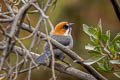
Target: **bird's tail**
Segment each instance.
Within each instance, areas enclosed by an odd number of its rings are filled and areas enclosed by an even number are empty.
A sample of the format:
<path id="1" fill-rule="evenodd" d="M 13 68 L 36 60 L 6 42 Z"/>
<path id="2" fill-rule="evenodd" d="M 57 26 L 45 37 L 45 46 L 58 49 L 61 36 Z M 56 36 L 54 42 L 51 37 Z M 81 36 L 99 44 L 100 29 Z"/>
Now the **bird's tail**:
<path id="1" fill-rule="evenodd" d="M 35 61 L 37 64 L 41 64 L 44 65 L 49 64 L 49 58 L 50 56 L 44 53 L 43 52 L 40 56 L 35 59 Z"/>

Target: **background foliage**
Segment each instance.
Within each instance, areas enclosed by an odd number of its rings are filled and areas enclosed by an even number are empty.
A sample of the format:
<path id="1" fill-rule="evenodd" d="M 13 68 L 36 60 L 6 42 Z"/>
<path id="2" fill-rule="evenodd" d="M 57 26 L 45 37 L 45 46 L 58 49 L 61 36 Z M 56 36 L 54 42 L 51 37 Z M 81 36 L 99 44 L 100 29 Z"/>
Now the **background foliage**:
<path id="1" fill-rule="evenodd" d="M 87 33 L 85 29 L 82 26 L 84 25 L 83 24 L 88 24 L 84 26 L 85 27 L 89 27 L 87 26 L 88 25 L 93 26 L 93 28 L 89 28 L 93 29 L 91 33 L 95 33 L 95 25 L 97 28 L 97 24 L 99 20 L 100 18 L 102 22 L 102 32 L 104 33 L 104 36 L 101 38 L 103 39 L 105 44 L 108 46 L 108 40 L 113 40 L 113 44 L 115 41 L 116 46 L 120 46 L 118 41 L 115 39 L 115 35 L 120 31 L 119 26 L 120 24 L 117 18 L 113 9 L 112 5 L 109 0 L 58 0 L 57 4 L 55 9 L 54 6 L 50 7 L 47 13 L 48 17 L 49 16 L 55 26 L 58 22 L 63 21 L 67 21 L 75 23 L 72 33 L 74 40 L 74 46 L 73 50 L 86 60 L 93 56 L 97 54 L 101 54 L 97 49 L 93 51 L 89 50 L 90 51 L 85 50 L 85 45 L 89 44 L 88 45 L 87 48 L 88 50 L 88 46 L 93 47 L 93 45 L 91 45 L 91 41 L 89 40 L 92 40 L 92 43 L 98 44 L 98 41 L 94 40 L 94 37 L 96 37 L 92 34 L 90 35 L 94 36 L 89 39 L 90 34 L 88 37 L 83 31 L 84 31 Z M 101 60 L 102 63 L 93 64 L 94 67 L 101 73 L 110 80 L 116 79 L 114 80 L 120 80 L 112 74 L 113 67 L 109 67 L 108 63 L 109 62 L 105 61 L 109 59 L 105 57 L 103 58 L 106 60 Z M 34 70 L 32 73 L 32 79 L 30 80 L 48 80 L 51 76 L 51 70 L 46 68 L 45 70 L 42 66 L 39 70 Z M 77 78 L 66 75 L 62 73 L 57 72 L 57 79 L 60 80 L 78 80 Z M 35 14 L 29 14 L 31 19 L 31 25 L 35 26 L 38 19 L 40 15 L 39 16 L 36 12 Z M 71 59 L 67 57 L 66 60 L 68 60 L 71 64 L 76 66 L 77 68 L 85 70 L 80 66 L 79 66 L 76 64 L 72 63 Z M 26 46 L 27 48 L 31 42 L 32 39 L 28 39 L 23 41 Z M 24 31 L 21 31 L 22 34 L 19 36 L 22 37 L 29 35 L 29 33 Z M 100 39 L 101 37 L 101 27 L 98 27 L 98 30 L 96 31 L 99 31 L 97 35 Z M 110 50 L 110 52 L 114 54 L 116 50 L 113 50 L 113 45 L 109 46 Z M 23 74 L 19 76 L 19 79 L 24 79 L 24 78 L 26 74 Z M 6 11 L 6 9 L 1 0 L 0 1 L 1 5 L 2 3 L 3 11 Z M 38 54 L 42 52 L 42 46 L 39 46 L 40 50 L 39 48 Z M 103 56 L 96 56 L 99 57 L 100 59 L 104 57 Z M 93 53 L 94 51 L 96 54 L 90 54 L 88 53 Z M 41 3 L 41 0 L 38 2 Z M 100 67 L 102 68 L 98 68 L 98 66 Z M 32 10 L 33 8 L 29 9 Z M 101 24 L 98 24 L 100 26 Z M 87 43 L 90 42 L 90 44 Z M 102 64 L 103 62 L 105 64 Z M 14 57 L 13 60 L 14 62 Z M 104 65 L 105 67 L 103 67 Z M 109 31 L 110 29 L 110 32 Z M 110 34 L 110 37 L 109 35 Z M 118 35 L 119 37 L 119 34 Z"/>

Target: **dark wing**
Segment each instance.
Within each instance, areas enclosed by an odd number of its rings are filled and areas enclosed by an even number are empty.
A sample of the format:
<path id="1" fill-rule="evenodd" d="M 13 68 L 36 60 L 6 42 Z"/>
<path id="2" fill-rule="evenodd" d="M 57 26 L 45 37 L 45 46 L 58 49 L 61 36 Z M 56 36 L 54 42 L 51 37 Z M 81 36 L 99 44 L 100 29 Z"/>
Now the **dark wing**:
<path id="1" fill-rule="evenodd" d="M 70 37 L 68 36 L 56 35 L 54 35 L 51 37 L 60 43 L 65 46 L 68 46 L 70 42 Z"/>
<path id="2" fill-rule="evenodd" d="M 54 39 L 68 48 L 70 48 L 71 49 L 73 45 L 73 41 L 71 35 L 69 36 L 56 35 L 52 35 L 54 36 L 50 36 Z M 50 52 L 50 48 L 48 42 L 46 42 L 44 46 L 43 52 L 44 53 L 40 55 L 35 61 L 36 63 L 41 64 L 45 64 L 45 62 L 48 58 L 49 57 L 51 56 Z M 66 57 L 65 56 L 64 52 L 53 45 L 53 50 L 56 58 L 62 60 Z M 47 54 L 47 55 L 46 56 L 46 54 Z"/>
<path id="3" fill-rule="evenodd" d="M 51 36 L 51 37 L 60 43 L 68 48 L 70 48 L 70 50 L 73 46 L 73 40 L 71 36 L 66 36 L 58 35 L 55 35 Z M 44 46 L 44 50 L 43 48 L 44 51 L 42 52 L 50 51 L 50 48 L 48 42 L 46 42 Z M 53 44 L 53 49 L 57 49 L 56 48 Z"/>

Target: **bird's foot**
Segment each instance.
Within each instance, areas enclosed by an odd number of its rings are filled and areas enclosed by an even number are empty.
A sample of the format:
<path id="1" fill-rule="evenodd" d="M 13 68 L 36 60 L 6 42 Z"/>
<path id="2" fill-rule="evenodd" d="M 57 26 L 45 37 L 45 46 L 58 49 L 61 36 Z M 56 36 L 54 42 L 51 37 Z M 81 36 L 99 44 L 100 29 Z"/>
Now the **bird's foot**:
<path id="1" fill-rule="evenodd" d="M 64 62 L 66 65 L 67 63 L 67 66 L 65 70 L 70 67 L 71 67 L 73 66 L 69 63 L 63 60 L 61 61 Z"/>
<path id="2" fill-rule="evenodd" d="M 79 61 L 77 60 L 72 61 L 75 63 L 76 63 Z"/>
<path id="3" fill-rule="evenodd" d="M 72 67 L 72 65 L 68 63 L 67 66 L 68 67 Z"/>
<path id="4" fill-rule="evenodd" d="M 67 64 L 67 68 L 66 66 L 65 71 L 69 68 L 73 66 L 71 64 Z"/>

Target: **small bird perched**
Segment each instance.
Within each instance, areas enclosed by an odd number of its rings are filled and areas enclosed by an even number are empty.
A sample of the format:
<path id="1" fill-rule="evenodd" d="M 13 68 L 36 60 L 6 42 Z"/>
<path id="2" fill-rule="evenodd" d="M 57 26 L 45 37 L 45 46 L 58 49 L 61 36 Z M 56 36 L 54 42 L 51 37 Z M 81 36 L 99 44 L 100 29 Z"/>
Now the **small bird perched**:
<path id="1" fill-rule="evenodd" d="M 72 49 L 73 45 L 73 39 L 71 35 L 71 32 L 73 23 L 63 22 L 61 22 L 55 26 L 55 29 L 53 33 L 52 34 L 51 38 L 55 39 L 57 41 L 63 45 L 70 49 Z M 40 56 L 35 59 L 35 62 L 38 64 L 46 64 L 46 61 L 49 61 L 47 60 L 51 58 L 51 54 L 50 47 L 48 42 L 46 42 L 43 48 L 43 52 Z M 55 56 L 55 60 L 56 59 L 60 60 L 66 63 L 67 65 L 68 63 L 64 61 L 65 56 L 64 52 L 56 47 L 57 46 L 52 45 L 53 49 L 53 52 Z"/>

